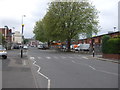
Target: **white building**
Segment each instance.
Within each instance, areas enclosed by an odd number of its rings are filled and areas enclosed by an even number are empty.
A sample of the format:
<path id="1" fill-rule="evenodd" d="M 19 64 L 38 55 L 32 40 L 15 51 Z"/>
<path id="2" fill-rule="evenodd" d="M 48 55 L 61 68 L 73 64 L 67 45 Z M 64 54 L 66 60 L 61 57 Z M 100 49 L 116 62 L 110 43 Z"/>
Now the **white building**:
<path id="1" fill-rule="evenodd" d="M 23 40 L 22 38 L 22 34 L 18 31 L 14 31 L 16 32 L 13 34 L 12 42 L 14 43 L 18 43 L 21 44 Z"/>
<path id="2" fill-rule="evenodd" d="M 120 0 L 118 3 L 118 29 L 120 32 Z"/>

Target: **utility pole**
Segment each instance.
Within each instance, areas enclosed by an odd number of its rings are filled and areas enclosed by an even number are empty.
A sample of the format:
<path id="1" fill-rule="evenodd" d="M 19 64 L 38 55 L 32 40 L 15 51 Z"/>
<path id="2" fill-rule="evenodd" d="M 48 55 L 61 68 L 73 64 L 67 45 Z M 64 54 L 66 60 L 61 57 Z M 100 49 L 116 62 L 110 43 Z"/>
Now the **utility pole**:
<path id="1" fill-rule="evenodd" d="M 23 51 L 24 39 L 23 33 L 24 29 L 23 18 L 24 17 L 26 17 L 26 15 L 22 15 L 22 38 L 23 42 L 22 40 L 21 52 L 21 58 L 23 58 Z"/>

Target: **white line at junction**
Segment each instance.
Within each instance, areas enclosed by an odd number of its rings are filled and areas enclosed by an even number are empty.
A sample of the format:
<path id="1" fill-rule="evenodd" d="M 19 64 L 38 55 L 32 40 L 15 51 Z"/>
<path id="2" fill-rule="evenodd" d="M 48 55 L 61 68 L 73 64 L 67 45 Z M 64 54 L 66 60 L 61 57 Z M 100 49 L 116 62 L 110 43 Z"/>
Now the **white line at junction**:
<path id="1" fill-rule="evenodd" d="M 37 66 L 35 59 L 34 61 L 35 58 L 34 57 L 30 57 L 30 58 L 33 62 L 33 64 L 37 67 L 38 67 L 37 73 L 42 76 L 48 80 L 48 87 L 47 85 L 48 90 L 50 90 L 50 79 L 46 76 L 40 72 L 41 68 L 38 64 Z"/>
<path id="2" fill-rule="evenodd" d="M 47 59 L 51 59 L 51 57 L 46 57 Z"/>

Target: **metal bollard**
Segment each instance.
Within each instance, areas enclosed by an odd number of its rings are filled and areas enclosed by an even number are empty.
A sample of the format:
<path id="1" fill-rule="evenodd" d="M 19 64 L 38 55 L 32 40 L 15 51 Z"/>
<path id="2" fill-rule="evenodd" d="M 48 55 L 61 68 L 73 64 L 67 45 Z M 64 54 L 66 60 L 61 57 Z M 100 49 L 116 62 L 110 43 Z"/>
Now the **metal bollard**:
<path id="1" fill-rule="evenodd" d="M 21 58 L 23 58 L 23 49 L 21 49 Z"/>

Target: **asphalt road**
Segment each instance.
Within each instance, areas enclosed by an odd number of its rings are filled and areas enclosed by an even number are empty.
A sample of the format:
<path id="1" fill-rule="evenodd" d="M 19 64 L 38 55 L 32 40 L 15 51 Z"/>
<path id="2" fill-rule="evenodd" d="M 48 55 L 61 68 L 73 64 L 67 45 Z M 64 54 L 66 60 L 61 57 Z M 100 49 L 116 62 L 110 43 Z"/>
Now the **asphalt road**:
<path id="1" fill-rule="evenodd" d="M 42 50 L 35 48 L 30 48 L 28 52 L 28 57 L 31 63 L 31 67 L 32 71 L 36 84 L 37 87 L 40 88 L 118 88 L 118 65 L 119 64 L 110 62 L 104 61 L 96 60 L 96 58 L 92 58 L 90 55 L 86 55 L 74 53 L 61 52 L 53 50 Z"/>

